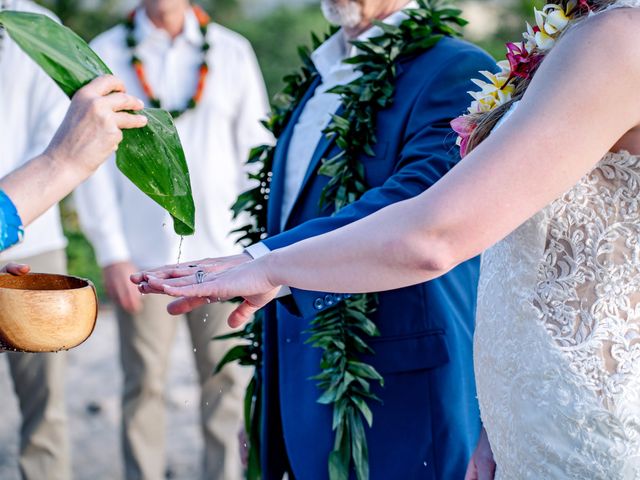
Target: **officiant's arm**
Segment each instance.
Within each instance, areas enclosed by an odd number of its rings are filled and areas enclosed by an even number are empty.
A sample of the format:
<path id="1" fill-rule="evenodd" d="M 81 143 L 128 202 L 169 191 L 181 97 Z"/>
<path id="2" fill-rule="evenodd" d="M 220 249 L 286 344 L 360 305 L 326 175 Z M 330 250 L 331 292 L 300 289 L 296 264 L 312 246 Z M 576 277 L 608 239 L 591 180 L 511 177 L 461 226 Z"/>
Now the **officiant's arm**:
<path id="1" fill-rule="evenodd" d="M 22 167 L 0 179 L 0 189 L 11 199 L 23 224 L 27 225 L 73 190 L 78 185 L 95 171 L 98 166 L 116 149 L 122 138 L 121 128 L 137 128 L 146 125 L 146 117 L 123 112 L 122 110 L 140 110 L 143 106 L 141 101 L 124 93 L 124 87 L 119 80 L 111 76 L 104 76 L 95 80 L 77 92 L 72 101 L 64 120 L 44 153 L 28 162 Z"/>
<path id="2" fill-rule="evenodd" d="M 339 211 L 336 215 L 314 219 L 290 230 L 267 239 L 263 243 L 268 250 L 274 250 L 332 231 L 368 216 L 394 203 L 417 196 L 432 186 L 452 168 L 459 160 L 458 150 L 450 126 L 450 121 L 466 109 L 468 102 L 467 91 L 473 86 L 470 80 L 480 70 L 496 70 L 495 62 L 477 48 L 460 49 L 431 79 L 422 86 L 408 118 L 404 141 L 392 175 L 380 186 L 370 189 L 357 201 Z M 343 297 L 323 292 L 290 289 L 299 314 L 305 317 L 315 315 L 320 311 L 329 308 Z M 292 306 L 288 298 L 283 304 L 292 310 Z M 256 252 L 256 248 L 247 250 L 252 254 Z"/>

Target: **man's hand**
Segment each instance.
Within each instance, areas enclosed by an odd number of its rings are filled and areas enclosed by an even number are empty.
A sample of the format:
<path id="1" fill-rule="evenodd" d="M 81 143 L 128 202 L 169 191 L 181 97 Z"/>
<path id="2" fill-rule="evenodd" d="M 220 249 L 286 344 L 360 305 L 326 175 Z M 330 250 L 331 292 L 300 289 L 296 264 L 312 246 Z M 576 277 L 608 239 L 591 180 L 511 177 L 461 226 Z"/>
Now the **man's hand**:
<path id="1" fill-rule="evenodd" d="M 483 427 L 477 447 L 469 463 L 465 477 L 465 480 L 493 480 L 495 475 L 496 466 L 491 448 L 485 429 Z"/>
<path id="2" fill-rule="evenodd" d="M 4 267 L 0 269 L 0 273 L 9 273 L 13 275 L 25 275 L 29 273 L 30 269 L 29 265 L 13 263 L 9 263 Z"/>
<path id="3" fill-rule="evenodd" d="M 105 160 L 116 150 L 123 137 L 121 129 L 140 128 L 147 124 L 147 117 L 127 112 L 141 110 L 144 106 L 143 101 L 124 93 L 125 89 L 123 82 L 109 74 L 97 78 L 76 92 L 73 98 L 64 120 L 44 154 L 69 171 L 75 171 L 78 176 L 86 178 Z"/>
<path id="4" fill-rule="evenodd" d="M 130 276 L 138 269 L 129 261 L 112 264 L 104 268 L 104 275 L 105 287 L 110 298 L 126 311 L 132 314 L 139 312 L 142 308 L 142 300 L 137 288 L 129 281 Z"/>
<path id="5" fill-rule="evenodd" d="M 243 253 L 238 255 L 216 258 L 211 258 L 177 264 L 173 265 L 169 265 L 155 269 L 136 273 L 130 276 L 131 281 L 139 286 L 140 292 L 144 294 L 158 293 L 161 294 L 165 293 L 162 289 L 158 290 L 151 287 L 148 282 L 148 278 L 161 279 L 171 279 L 192 276 L 198 271 L 202 271 L 206 273 L 216 273 L 224 271 L 228 269 L 251 261 L 252 257 L 248 253 Z"/>

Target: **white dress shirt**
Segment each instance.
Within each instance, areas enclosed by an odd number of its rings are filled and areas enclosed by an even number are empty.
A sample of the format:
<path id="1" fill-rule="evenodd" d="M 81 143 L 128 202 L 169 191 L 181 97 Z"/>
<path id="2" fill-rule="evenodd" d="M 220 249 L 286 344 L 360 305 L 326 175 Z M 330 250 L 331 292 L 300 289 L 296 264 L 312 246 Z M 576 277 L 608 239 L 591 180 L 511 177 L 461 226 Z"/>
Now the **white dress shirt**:
<path id="1" fill-rule="evenodd" d="M 69 100 L 54 82 L 9 37 L 5 31 L 0 55 L 0 178 L 44 151 L 65 115 Z M 25 241 L 0 254 L 0 264 L 12 259 L 19 259 L 65 248 L 67 243 L 62 230 L 58 206 L 55 205 L 25 229 Z M 54 17 L 51 13 L 30 1 L 22 0 L 8 1 L 7 9 L 18 10 L 44 14 Z"/>
<path id="2" fill-rule="evenodd" d="M 253 50 L 246 39 L 216 24 L 211 24 L 208 31 L 208 40 L 211 45 L 207 60 L 210 69 L 201 101 L 195 109 L 186 112 L 175 121 L 185 152 L 190 174 L 196 211 L 194 236 L 184 237 L 181 260 L 234 254 L 240 251 L 229 233 L 236 227 L 230 209 L 237 196 L 248 187 L 245 164 L 250 148 L 272 140 L 259 121 L 267 117 L 268 104 L 263 81 Z M 142 193 L 116 169 L 114 162 L 109 162 L 76 191 L 76 203 L 82 226 L 94 246 L 99 264 L 105 266 L 121 261 L 131 261 L 140 269 L 177 262 L 180 239 L 174 232 L 171 218 L 163 209 Z M 134 33 L 138 39 L 137 56 L 142 59 L 149 83 L 165 109 L 182 109 L 193 95 L 197 83 L 199 66 L 202 60 L 201 45 L 203 40 L 196 17 L 190 9 L 186 16 L 183 32 L 173 40 L 166 32 L 155 27 L 143 10 L 138 9 Z M 130 64 L 131 53 L 125 42 L 126 30 L 121 24 L 97 37 L 91 45 L 115 74 L 123 80 L 129 93 L 146 100 L 140 84 Z"/>
<path id="3" fill-rule="evenodd" d="M 299 193 L 316 148 L 323 135 L 322 131 L 328 126 L 332 116 L 339 108 L 341 104 L 340 96 L 327 91 L 338 85 L 345 85 L 359 77 L 360 73 L 354 70 L 354 66 L 342 62 L 347 58 L 357 55 L 357 49 L 349 43 L 344 31 L 341 29 L 320 46 L 311 54 L 311 58 L 321 78 L 321 82 L 305 106 L 294 128 L 288 151 L 285 173 L 283 199 L 281 214 L 281 225 L 283 229 L 292 210 Z M 385 18 L 382 22 L 393 25 L 399 25 L 407 16 L 403 9 L 418 8 L 417 1 L 411 1 L 404 8 Z M 249 247 L 245 251 L 255 258 L 262 256 L 270 251 L 262 242 Z M 383 33 L 379 27 L 374 26 L 362 33 L 356 40 L 363 41 Z"/>

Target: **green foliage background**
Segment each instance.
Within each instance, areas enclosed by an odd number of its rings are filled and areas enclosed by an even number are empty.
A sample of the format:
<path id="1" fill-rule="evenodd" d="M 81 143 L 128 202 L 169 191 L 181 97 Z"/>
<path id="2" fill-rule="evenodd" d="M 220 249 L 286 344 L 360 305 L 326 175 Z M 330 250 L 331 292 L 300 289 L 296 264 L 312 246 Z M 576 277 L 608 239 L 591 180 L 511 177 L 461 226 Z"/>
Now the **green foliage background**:
<path id="1" fill-rule="evenodd" d="M 324 33 L 328 28 L 317 4 L 300 7 L 279 7 L 262 16 L 254 16 L 248 7 L 241 8 L 238 0 L 204 0 L 198 2 L 211 14 L 214 20 L 242 34 L 250 40 L 257 54 L 270 95 L 276 94 L 282 86 L 281 78 L 299 65 L 297 45 L 310 43 L 310 32 Z M 104 0 L 93 3 L 89 9 L 84 0 L 41 0 L 38 2 L 57 14 L 66 25 L 88 40 L 121 21 L 124 14 L 122 0 Z M 96 264 L 92 248 L 81 233 L 77 218 L 68 200 L 62 206 L 63 225 L 69 240 L 68 252 L 70 273 L 93 279 L 103 300 L 104 296 L 100 270 Z M 477 43 L 495 57 L 504 58 L 504 42 L 517 41 L 524 28 L 524 20 L 532 20 L 532 6 L 541 4 L 540 0 L 504 0 L 500 10 L 499 27 L 494 35 Z M 261 0 L 253 0 L 255 5 Z"/>

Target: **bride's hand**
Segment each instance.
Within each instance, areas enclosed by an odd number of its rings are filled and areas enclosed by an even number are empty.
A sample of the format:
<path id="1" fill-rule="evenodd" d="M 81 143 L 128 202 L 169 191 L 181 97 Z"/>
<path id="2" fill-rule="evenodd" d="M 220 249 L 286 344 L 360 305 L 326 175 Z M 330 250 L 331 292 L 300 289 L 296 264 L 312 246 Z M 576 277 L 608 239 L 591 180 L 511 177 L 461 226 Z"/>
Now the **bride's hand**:
<path id="1" fill-rule="evenodd" d="M 198 282 L 195 274 L 174 278 L 157 278 L 150 274 L 146 274 L 147 282 L 151 289 L 179 298 L 168 306 L 169 313 L 177 315 L 190 311 L 206 303 L 223 301 L 242 296 L 245 300 L 233 311 L 228 320 L 229 327 L 238 327 L 250 320 L 253 314 L 276 297 L 280 287 L 271 281 L 268 274 L 267 263 L 269 255 L 256 260 L 247 262 L 218 273 L 205 273 L 201 283 Z"/>
<path id="2" fill-rule="evenodd" d="M 485 429 L 483 428 L 476 448 L 469 463 L 465 477 L 465 480 L 494 480 L 496 466 L 491 448 Z"/>
<path id="3" fill-rule="evenodd" d="M 141 293 L 145 294 L 164 293 L 164 291 L 155 289 L 148 284 L 148 278 L 153 277 L 157 279 L 167 279 L 180 278 L 193 275 L 200 270 L 206 273 L 217 273 L 242 264 L 251 261 L 252 257 L 246 253 L 226 257 L 210 258 L 194 261 L 185 262 L 178 264 L 168 265 L 154 269 L 134 273 L 130 278 L 133 283 L 137 284 Z"/>

